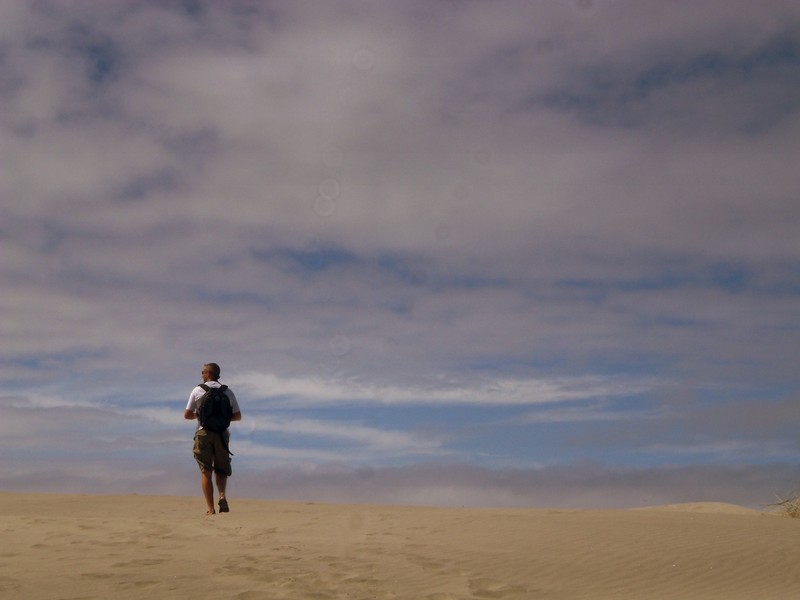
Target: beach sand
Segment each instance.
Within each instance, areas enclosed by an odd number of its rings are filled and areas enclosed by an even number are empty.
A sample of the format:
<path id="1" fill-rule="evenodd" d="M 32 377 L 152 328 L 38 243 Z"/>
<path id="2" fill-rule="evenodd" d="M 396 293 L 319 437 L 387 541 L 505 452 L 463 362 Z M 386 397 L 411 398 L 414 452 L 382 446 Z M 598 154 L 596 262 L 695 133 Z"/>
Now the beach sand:
<path id="1" fill-rule="evenodd" d="M 694 599 L 757 600 L 800 598 L 800 521 L 723 504 L 694 504 L 635 510 L 477 509 L 350 505 L 231 499 L 231 512 L 206 518 L 201 497 L 91 496 L 0 493 L 0 598 L 45 599 L 212 598 L 246 600 L 300 599 L 317 600 L 593 599 L 636 600 Z"/>

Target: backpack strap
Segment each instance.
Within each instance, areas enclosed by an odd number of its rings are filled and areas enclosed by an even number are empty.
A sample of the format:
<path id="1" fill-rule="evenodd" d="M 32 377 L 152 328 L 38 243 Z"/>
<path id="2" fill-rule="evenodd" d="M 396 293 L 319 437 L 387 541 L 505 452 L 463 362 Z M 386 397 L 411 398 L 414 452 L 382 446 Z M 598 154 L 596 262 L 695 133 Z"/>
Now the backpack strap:
<path id="1" fill-rule="evenodd" d="M 204 383 L 202 383 L 197 386 L 200 387 L 207 393 L 210 389 L 211 388 Z M 196 409 L 196 413 L 198 417 L 198 422 L 199 420 L 200 414 L 202 406 L 201 404 L 197 404 Z M 202 423 L 199 424 L 202 426 Z"/>
<path id="2" fill-rule="evenodd" d="M 202 384 L 199 384 L 199 388 L 200 387 L 207 392 L 211 390 L 212 388 L 203 382 Z M 224 392 L 228 389 L 227 385 L 222 384 L 219 388 L 215 388 L 223 392 Z"/>

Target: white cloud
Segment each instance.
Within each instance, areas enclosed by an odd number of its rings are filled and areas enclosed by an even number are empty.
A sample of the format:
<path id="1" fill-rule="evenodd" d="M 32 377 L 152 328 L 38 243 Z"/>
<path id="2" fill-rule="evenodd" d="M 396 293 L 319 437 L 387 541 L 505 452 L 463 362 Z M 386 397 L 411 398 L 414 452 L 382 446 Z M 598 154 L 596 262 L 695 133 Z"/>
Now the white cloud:
<path id="1" fill-rule="evenodd" d="M 439 441 L 411 433 L 368 427 L 351 423 L 298 418 L 277 418 L 269 417 L 254 417 L 244 428 L 251 434 L 257 432 L 278 432 L 305 436 L 327 438 L 363 445 L 389 449 L 409 454 L 435 452 L 440 445 Z"/>
<path id="2" fill-rule="evenodd" d="M 292 405 L 314 405 L 364 403 L 390 405 L 523 405 L 549 403 L 571 400 L 635 395 L 651 390 L 659 384 L 655 381 L 594 377 L 581 377 L 570 379 L 534 380 L 512 379 L 496 379 L 478 380 L 472 385 L 465 385 L 451 378 L 433 382 L 426 386 L 408 385 L 402 387 L 371 385 L 355 379 L 349 380 L 334 379 L 328 380 L 282 378 L 274 374 L 246 373 L 237 376 L 237 382 L 245 388 L 251 396 L 277 399 L 289 397 Z"/>
<path id="3" fill-rule="evenodd" d="M 656 419 L 663 416 L 663 411 L 653 410 L 612 410 L 606 405 L 584 407 L 562 407 L 553 409 L 539 410 L 529 413 L 517 419 L 517 421 L 531 424 L 552 423 L 604 422 L 633 421 Z"/>

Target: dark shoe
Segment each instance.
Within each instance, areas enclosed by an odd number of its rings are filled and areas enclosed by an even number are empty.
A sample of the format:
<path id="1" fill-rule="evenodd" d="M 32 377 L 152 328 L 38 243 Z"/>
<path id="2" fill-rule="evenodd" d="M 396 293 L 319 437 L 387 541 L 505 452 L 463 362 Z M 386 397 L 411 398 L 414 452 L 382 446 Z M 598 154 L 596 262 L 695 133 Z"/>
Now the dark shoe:
<path id="1" fill-rule="evenodd" d="M 221 513 L 225 513 L 229 512 L 229 509 L 227 501 L 225 498 L 220 498 L 219 503 L 218 501 L 219 508 L 219 512 Z"/>

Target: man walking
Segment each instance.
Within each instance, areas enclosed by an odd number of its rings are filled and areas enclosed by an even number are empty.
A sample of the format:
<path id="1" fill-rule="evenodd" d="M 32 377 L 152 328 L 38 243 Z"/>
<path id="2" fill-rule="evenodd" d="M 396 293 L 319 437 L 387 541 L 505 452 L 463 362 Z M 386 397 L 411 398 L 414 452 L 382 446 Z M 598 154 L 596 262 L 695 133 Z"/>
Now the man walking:
<path id="1" fill-rule="evenodd" d="M 231 414 L 230 421 L 240 421 L 242 417 L 236 397 L 230 389 L 219 383 L 220 367 L 215 363 L 208 363 L 203 366 L 201 374 L 204 383 L 192 389 L 183 417 L 188 420 L 198 420 L 197 428 L 195 433 L 193 453 L 201 472 L 201 486 L 208 509 L 206 515 L 215 515 L 213 472 L 219 494 L 219 512 L 230 512 L 225 492 L 228 477 L 232 474 L 231 462 L 228 446 L 230 436 L 228 430 L 217 432 L 204 428 L 199 418 L 200 411 L 209 389 L 222 389 L 230 404 Z"/>

